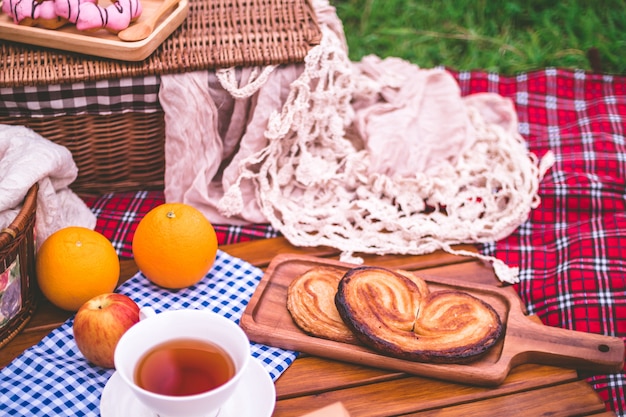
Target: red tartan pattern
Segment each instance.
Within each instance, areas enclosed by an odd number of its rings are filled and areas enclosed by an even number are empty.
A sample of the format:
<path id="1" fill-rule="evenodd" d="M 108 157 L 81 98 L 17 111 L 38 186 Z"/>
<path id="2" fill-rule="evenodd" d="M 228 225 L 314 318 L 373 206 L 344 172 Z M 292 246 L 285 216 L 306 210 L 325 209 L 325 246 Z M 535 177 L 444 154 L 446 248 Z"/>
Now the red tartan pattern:
<path id="1" fill-rule="evenodd" d="M 97 198 L 92 196 L 83 199 L 97 217 L 96 229 L 110 240 L 121 259 L 127 259 L 132 258 L 132 238 L 139 222 L 148 211 L 156 206 L 164 203 L 163 191 L 139 191 L 136 192 L 110 193 Z"/>
<path id="2" fill-rule="evenodd" d="M 132 259 L 132 240 L 138 224 L 142 217 L 153 208 L 165 202 L 163 191 L 148 191 L 124 192 L 107 194 L 100 197 L 88 197 L 83 199 L 96 215 L 97 219 L 96 229 L 111 241 L 121 259 Z M 257 239 L 276 237 L 278 233 L 269 226 L 264 224 L 245 226 L 246 227 L 213 224 L 220 245 L 229 244 Z"/>
<path id="3" fill-rule="evenodd" d="M 547 325 L 626 338 L 626 169 L 626 77 L 588 74 L 581 72 L 548 69 L 509 77 L 483 72 L 451 72 L 458 81 L 463 95 L 485 92 L 497 93 L 513 100 L 517 109 L 520 132 L 528 142 L 529 149 L 541 158 L 549 149 L 555 153 L 556 162 L 540 185 L 541 205 L 531 213 L 530 218 L 510 236 L 498 242 L 481 245 L 482 252 L 496 256 L 512 266 L 520 266 L 520 282 L 515 287 L 530 313 L 535 314 Z M 126 193 L 110 195 L 86 201 L 98 216 L 97 228 L 112 240 L 121 257 L 132 257 L 130 245 L 137 222 L 151 208 L 163 202 L 162 192 Z M 626 417 L 626 372 L 616 374 L 591 376 L 588 380 L 610 409 Z M 215 225 L 220 244 L 276 236 L 277 232 L 267 225 L 240 227 Z"/>
<path id="4" fill-rule="evenodd" d="M 483 252 L 494 255 L 511 265 L 520 267 L 521 281 L 516 287 L 529 312 L 538 316 L 545 325 L 626 338 L 626 187 L 626 77 L 594 75 L 577 72 L 550 69 L 511 77 L 505 77 L 479 72 L 455 73 L 463 94 L 486 92 L 498 93 L 513 100 L 517 110 L 521 133 L 527 141 L 530 150 L 540 157 L 552 149 L 557 160 L 540 185 L 541 205 L 531 213 L 530 218 L 510 236 L 496 243 L 482 246 Z M 610 409 L 622 416 L 626 413 L 626 373 L 588 377 L 589 381 Z"/>

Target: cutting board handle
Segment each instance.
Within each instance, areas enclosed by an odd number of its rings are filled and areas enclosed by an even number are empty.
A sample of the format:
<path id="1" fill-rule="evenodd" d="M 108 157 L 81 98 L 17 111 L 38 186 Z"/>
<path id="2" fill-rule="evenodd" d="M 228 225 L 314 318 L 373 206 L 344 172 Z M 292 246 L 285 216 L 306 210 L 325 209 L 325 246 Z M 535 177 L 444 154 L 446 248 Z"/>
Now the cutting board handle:
<path id="1" fill-rule="evenodd" d="M 514 350 L 518 352 L 511 362 L 516 365 L 524 363 L 536 363 L 602 372 L 611 373 L 622 371 L 624 366 L 624 341 L 619 338 L 553 327 L 534 322 L 525 316 L 517 319 L 523 322 L 518 325 L 509 327 L 509 332 L 507 336 L 511 338 L 510 343 L 515 344 Z"/>

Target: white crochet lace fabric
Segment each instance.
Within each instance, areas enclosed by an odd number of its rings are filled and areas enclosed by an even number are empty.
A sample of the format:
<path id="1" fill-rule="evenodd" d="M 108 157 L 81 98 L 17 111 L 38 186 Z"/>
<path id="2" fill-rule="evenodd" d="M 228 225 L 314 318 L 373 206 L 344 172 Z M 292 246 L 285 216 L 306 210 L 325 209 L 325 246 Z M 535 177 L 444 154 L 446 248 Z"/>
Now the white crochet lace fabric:
<path id="1" fill-rule="evenodd" d="M 472 144 L 459 155 L 426 171 L 403 176 L 371 172 L 370 163 L 373 156 L 350 130 L 354 120 L 353 98 L 375 93 L 347 58 L 342 37 L 322 25 L 323 41 L 307 55 L 304 73 L 292 84 L 289 98 L 281 111 L 274 114 L 266 132 L 269 145 L 241 163 L 241 176 L 220 201 L 220 210 L 226 215 L 234 215 L 243 209 L 240 187 L 243 180 L 253 180 L 257 188 L 258 205 L 271 224 L 293 244 L 299 246 L 325 245 L 342 250 L 342 260 L 359 263 L 358 253 L 381 254 L 425 254 L 440 249 L 453 253 L 479 257 L 493 262 L 497 275 L 504 281 L 517 281 L 517 270 L 506 266 L 499 260 L 471 252 L 455 251 L 451 244 L 490 242 L 506 237 L 520 225 L 539 202 L 537 192 L 540 180 L 552 162 L 548 156 L 540 163 L 529 153 L 521 136 L 509 132 L 497 125 L 486 123 L 479 112 L 468 103 L 468 112 L 476 137 Z"/>

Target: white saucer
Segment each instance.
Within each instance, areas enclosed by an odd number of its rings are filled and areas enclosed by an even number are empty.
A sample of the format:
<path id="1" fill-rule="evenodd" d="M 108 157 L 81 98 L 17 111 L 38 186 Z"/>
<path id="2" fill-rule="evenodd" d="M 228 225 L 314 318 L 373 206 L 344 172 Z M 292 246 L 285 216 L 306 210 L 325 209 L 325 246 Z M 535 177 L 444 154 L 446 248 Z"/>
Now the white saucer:
<path id="1" fill-rule="evenodd" d="M 248 367 L 233 395 L 220 410 L 219 417 L 270 417 L 274 409 L 276 396 L 274 383 L 268 373 L 256 359 L 252 357 Z M 101 417 L 154 417 L 155 415 L 140 402 L 125 385 L 119 374 L 115 372 L 108 381 L 102 393 L 100 404 Z"/>

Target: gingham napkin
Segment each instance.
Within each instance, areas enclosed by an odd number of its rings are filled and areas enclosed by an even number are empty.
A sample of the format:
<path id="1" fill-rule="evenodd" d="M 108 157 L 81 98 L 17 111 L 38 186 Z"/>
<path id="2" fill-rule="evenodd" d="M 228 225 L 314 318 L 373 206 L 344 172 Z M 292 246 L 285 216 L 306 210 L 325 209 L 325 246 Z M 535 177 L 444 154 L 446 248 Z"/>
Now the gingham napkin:
<path id="1" fill-rule="evenodd" d="M 99 406 L 101 393 L 113 371 L 90 365 L 83 357 L 75 345 L 72 329 L 73 316 L 60 327 L 52 332 L 39 343 L 26 351 L 0 372 L 0 416 L 99 416 Z M 141 306 L 151 306 L 157 312 L 178 309 L 210 309 L 238 323 L 263 274 L 261 270 L 240 259 L 219 251 L 212 269 L 202 281 L 194 286 L 176 291 L 166 290 L 151 284 L 140 272 L 121 285 L 118 292 L 128 295 Z M 273 379 L 277 379 L 296 357 L 296 352 L 276 348 L 251 342 L 252 355 L 260 361 Z"/>

